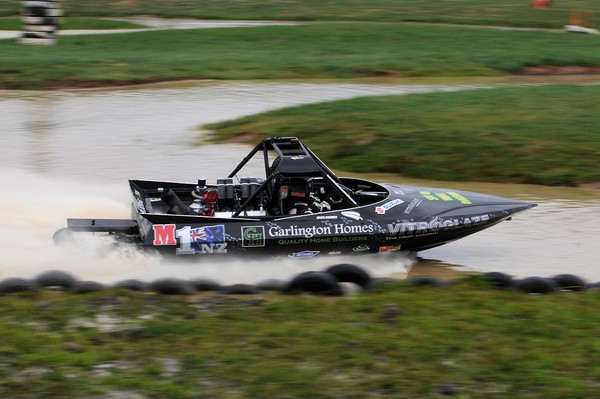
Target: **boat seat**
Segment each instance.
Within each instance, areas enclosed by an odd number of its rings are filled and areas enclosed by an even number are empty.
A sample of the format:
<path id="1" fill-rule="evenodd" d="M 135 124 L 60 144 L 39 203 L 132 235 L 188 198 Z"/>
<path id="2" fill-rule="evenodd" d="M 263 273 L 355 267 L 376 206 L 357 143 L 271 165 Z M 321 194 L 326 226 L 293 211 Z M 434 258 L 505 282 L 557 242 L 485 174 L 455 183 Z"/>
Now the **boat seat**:
<path id="1" fill-rule="evenodd" d="M 194 214 L 190 208 L 182 202 L 180 198 L 175 193 L 171 188 L 160 198 L 168 205 L 169 208 L 167 212 L 169 214 L 190 215 Z"/>

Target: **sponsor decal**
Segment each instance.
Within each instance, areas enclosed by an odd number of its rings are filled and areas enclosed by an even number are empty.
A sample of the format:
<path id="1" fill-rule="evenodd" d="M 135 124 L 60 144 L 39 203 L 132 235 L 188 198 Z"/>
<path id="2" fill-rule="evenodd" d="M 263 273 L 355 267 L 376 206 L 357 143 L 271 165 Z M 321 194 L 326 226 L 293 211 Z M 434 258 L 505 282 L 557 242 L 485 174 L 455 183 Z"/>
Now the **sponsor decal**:
<path id="1" fill-rule="evenodd" d="M 175 237 L 175 232 L 176 224 L 156 224 L 152 226 L 154 234 L 154 238 L 153 243 L 154 246 L 173 245 L 177 245 Z"/>
<path id="2" fill-rule="evenodd" d="M 332 242 L 336 243 L 337 242 L 347 242 L 364 241 L 368 240 L 368 237 L 364 236 L 354 237 L 350 236 L 352 237 L 334 237 L 332 238 Z"/>
<path id="3" fill-rule="evenodd" d="M 442 230 L 457 228 L 463 228 L 485 223 L 489 221 L 489 215 L 486 214 L 469 217 L 459 218 L 448 218 L 434 217 L 431 221 L 394 223 L 388 224 L 388 229 L 389 233 L 399 236 L 412 235 L 419 235 L 435 233 Z"/>
<path id="4" fill-rule="evenodd" d="M 341 251 L 331 251 L 327 254 L 330 256 L 336 256 L 341 254 Z"/>
<path id="5" fill-rule="evenodd" d="M 348 225 L 337 223 L 326 226 L 313 226 L 305 227 L 296 225 L 292 225 L 286 228 L 276 225 L 271 225 L 268 230 L 269 237 L 288 237 L 292 238 L 299 237 L 309 238 L 323 236 L 361 234 L 369 234 L 374 232 L 374 225 Z"/>
<path id="6" fill-rule="evenodd" d="M 276 242 L 280 245 L 288 245 L 311 244 L 324 244 L 335 243 L 348 242 L 367 241 L 368 237 L 364 236 L 360 236 L 356 237 L 352 236 L 341 236 L 339 237 L 321 237 L 303 238 L 281 239 Z"/>
<path id="7" fill-rule="evenodd" d="M 410 214 L 414 208 L 419 206 L 423 200 L 416 198 L 412 200 L 412 201 L 407 207 L 404 212 L 404 214 Z"/>
<path id="8" fill-rule="evenodd" d="M 396 245 L 392 246 L 383 246 L 379 247 L 379 253 L 384 253 L 400 251 L 401 247 L 400 245 Z"/>
<path id="9" fill-rule="evenodd" d="M 302 160 L 306 157 L 303 155 L 297 155 L 295 156 L 291 156 L 290 159 L 293 160 Z"/>
<path id="10" fill-rule="evenodd" d="M 289 255 L 287 256 L 291 258 L 305 259 L 312 258 L 316 256 L 321 252 L 319 251 L 310 251 L 306 250 L 306 251 L 291 253 L 293 254 Z"/>
<path id="11" fill-rule="evenodd" d="M 134 201 L 136 208 L 137 209 L 139 213 L 147 213 L 143 197 L 139 192 L 138 190 L 134 190 Z"/>
<path id="12" fill-rule="evenodd" d="M 455 192 L 434 193 L 427 191 L 421 191 L 419 192 L 426 200 L 433 200 L 452 201 L 456 200 L 463 204 L 468 205 L 472 205 L 472 202 L 463 196 Z"/>
<path id="13" fill-rule="evenodd" d="M 253 247 L 265 247 L 265 233 L 264 226 L 241 226 L 242 243 L 242 247 L 250 248 Z"/>
<path id="14" fill-rule="evenodd" d="M 388 202 L 382 205 L 375 208 L 376 213 L 381 215 L 385 214 L 388 210 L 394 207 L 403 203 L 404 201 L 400 199 L 395 199 L 393 200 Z"/>
<path id="15" fill-rule="evenodd" d="M 357 221 L 359 221 L 363 220 L 359 212 L 351 211 L 344 211 L 340 213 L 342 214 L 341 215 Z"/>
<path id="16" fill-rule="evenodd" d="M 180 240 L 180 248 L 177 249 L 176 254 L 196 254 L 227 253 L 227 245 L 225 242 L 225 230 L 224 225 L 215 225 L 213 226 L 206 226 L 195 228 L 188 226 L 185 227 L 176 231 L 176 235 Z"/>
<path id="17" fill-rule="evenodd" d="M 177 245 L 179 242 L 179 246 L 176 250 L 176 255 L 199 254 L 220 254 L 227 253 L 227 244 L 225 241 L 225 230 L 224 225 L 205 226 L 193 228 L 189 225 L 175 231 L 176 224 L 158 224 L 152 226 L 154 233 L 153 245 L 157 246 L 168 245 Z"/>
<path id="18" fill-rule="evenodd" d="M 321 215 L 316 217 L 317 220 L 323 220 L 338 219 L 338 216 L 336 215 Z"/>
<path id="19" fill-rule="evenodd" d="M 469 205 L 473 204 L 472 203 L 472 202 L 463 196 L 455 192 L 448 192 L 449 195 L 453 198 L 464 204 Z"/>
<path id="20" fill-rule="evenodd" d="M 352 250 L 355 252 L 362 252 L 370 250 L 370 248 L 369 246 L 365 244 L 362 244 L 358 246 L 353 248 Z"/>

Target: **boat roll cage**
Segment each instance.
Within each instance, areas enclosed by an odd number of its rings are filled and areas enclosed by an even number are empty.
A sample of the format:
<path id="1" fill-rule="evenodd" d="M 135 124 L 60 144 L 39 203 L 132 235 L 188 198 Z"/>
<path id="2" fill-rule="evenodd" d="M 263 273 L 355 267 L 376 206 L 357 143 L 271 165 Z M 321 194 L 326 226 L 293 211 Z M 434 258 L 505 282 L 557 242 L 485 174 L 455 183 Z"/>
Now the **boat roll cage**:
<path id="1" fill-rule="evenodd" d="M 232 216 L 237 218 L 261 192 L 270 188 L 273 181 L 284 178 L 321 178 L 329 184 L 333 192 L 337 194 L 348 207 L 358 206 L 357 202 L 352 198 L 350 189 L 344 186 L 340 179 L 307 147 L 296 137 L 273 137 L 265 139 L 254 147 L 233 171 L 227 177 L 232 178 L 258 153 L 262 151 L 266 178 L 259 187 L 237 210 Z M 268 154 L 269 151 L 276 151 L 277 157 L 271 166 Z"/>

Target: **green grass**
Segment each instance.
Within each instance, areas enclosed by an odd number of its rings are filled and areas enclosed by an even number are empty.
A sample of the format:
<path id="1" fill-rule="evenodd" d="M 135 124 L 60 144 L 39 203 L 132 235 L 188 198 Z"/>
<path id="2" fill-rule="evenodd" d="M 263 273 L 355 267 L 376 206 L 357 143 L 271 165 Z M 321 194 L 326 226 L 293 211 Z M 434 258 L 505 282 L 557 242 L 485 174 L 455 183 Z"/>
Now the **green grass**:
<path id="1" fill-rule="evenodd" d="M 371 293 L 340 299 L 262 295 L 248 298 L 234 298 L 215 295 L 187 298 L 158 298 L 151 295 L 115 291 L 77 296 L 48 292 L 1 297 L 0 334 L 0 394 L 4 397 L 96 397 L 114 390 L 164 398 L 252 398 L 275 397 L 301 398 L 434 397 L 441 384 L 452 384 L 460 398 L 594 398 L 600 371 L 600 347 L 594 334 L 600 327 L 600 317 L 595 310 L 600 303 L 599 291 L 535 296 L 486 288 L 474 277 L 450 288 L 413 287 L 400 282 Z M 112 331 L 102 331 L 96 321 L 107 317 L 119 323 Z M 386 319 L 383 314 L 391 305 L 401 313 L 396 319 Z M 137 328 L 135 335 L 124 333 L 126 326 Z"/>
<path id="2" fill-rule="evenodd" d="M 415 178 L 544 184 L 549 185 L 574 185 L 600 181 L 600 104 L 597 100 L 599 89 L 597 85 L 549 85 L 471 90 L 448 93 L 419 94 L 402 96 L 369 97 L 289 108 L 202 127 L 215 131 L 215 140 L 225 141 L 235 137 L 245 137 L 248 142 L 255 142 L 259 137 L 294 135 L 302 138 L 329 166 L 351 172 L 387 172 Z"/>
<path id="3" fill-rule="evenodd" d="M 133 83 L 186 79 L 253 79 L 342 78 L 372 76 L 489 76 L 519 72 L 532 65 L 569 65 L 600 66 L 600 36 L 439 26 L 357 23 L 317 24 L 304 26 L 146 32 L 115 35 L 96 35 L 59 38 L 59 45 L 42 47 L 18 45 L 14 40 L 0 40 L 0 88 L 20 88 L 27 89 Z"/>
<path id="4" fill-rule="evenodd" d="M 597 0 L 584 0 L 554 1 L 552 8 L 541 10 L 533 9 L 529 0 L 507 0 L 503 1 L 489 0 L 411 0 L 326 0 L 261 0 L 246 1 L 232 0 L 205 0 L 201 2 L 182 0 L 158 1 L 146 0 L 132 1 L 110 0 L 65 0 L 61 3 L 66 16 L 86 16 L 91 17 L 110 16 L 154 15 L 166 17 L 187 17 L 221 19 L 257 19 L 319 21 L 375 21 L 394 22 L 407 21 L 468 24 L 480 25 L 485 24 L 509 26 L 544 27 L 561 28 L 568 23 L 570 10 L 584 10 L 598 13 L 600 9 Z M 0 16 L 18 15 L 20 3 L 12 0 L 0 0 Z"/>

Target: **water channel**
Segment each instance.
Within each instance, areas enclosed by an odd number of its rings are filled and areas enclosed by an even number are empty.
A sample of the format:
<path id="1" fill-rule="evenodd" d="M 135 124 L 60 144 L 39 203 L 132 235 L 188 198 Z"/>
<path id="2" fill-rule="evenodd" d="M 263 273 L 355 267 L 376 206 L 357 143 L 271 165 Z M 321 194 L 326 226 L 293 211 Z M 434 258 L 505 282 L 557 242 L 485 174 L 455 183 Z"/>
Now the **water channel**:
<path id="1" fill-rule="evenodd" d="M 54 246 L 51 238 L 53 231 L 64 226 L 66 217 L 128 218 L 130 200 L 127 183 L 128 178 L 192 181 L 202 175 L 213 181 L 226 175 L 249 150 L 249 146 L 233 144 L 194 146 L 206 133 L 196 128 L 202 124 L 226 120 L 282 107 L 369 95 L 402 94 L 473 89 L 484 90 L 487 85 L 411 81 L 392 84 L 320 82 L 185 82 L 114 89 L 42 92 L 22 91 L 0 91 L 1 144 L 0 149 L 0 251 L 3 255 L 0 277 L 28 277 L 49 269 L 66 270 L 83 279 L 111 282 L 126 278 L 152 279 L 165 276 L 214 278 L 224 283 L 246 282 L 253 283 L 266 278 L 286 278 L 301 271 L 318 269 L 349 259 L 330 258 L 296 261 L 281 259 L 268 262 L 231 261 L 218 263 L 208 259 L 202 262 L 180 264 L 127 250 L 113 251 L 90 240 L 68 248 Z M 421 184 L 489 193 L 537 202 L 539 206 L 495 227 L 454 243 L 415 255 L 386 257 L 378 260 L 351 258 L 351 262 L 359 264 L 376 276 L 430 274 L 446 278 L 467 271 L 501 271 L 520 277 L 536 275 L 549 276 L 561 273 L 574 273 L 592 281 L 600 280 L 598 230 L 600 223 L 600 190 L 490 184 L 419 182 Z M 373 176 L 374 180 L 413 183 L 397 177 Z"/>

